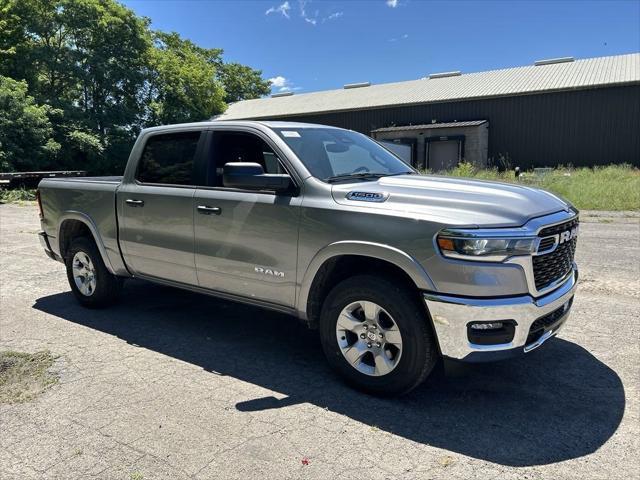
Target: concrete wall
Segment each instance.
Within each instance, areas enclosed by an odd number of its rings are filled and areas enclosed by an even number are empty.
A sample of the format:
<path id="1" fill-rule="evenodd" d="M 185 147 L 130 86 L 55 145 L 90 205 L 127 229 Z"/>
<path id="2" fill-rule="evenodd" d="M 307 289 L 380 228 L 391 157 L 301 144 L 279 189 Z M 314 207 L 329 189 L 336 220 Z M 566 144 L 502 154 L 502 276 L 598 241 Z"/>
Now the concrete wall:
<path id="1" fill-rule="evenodd" d="M 479 167 L 487 167 L 488 153 L 489 123 L 486 122 L 480 125 L 461 127 L 431 128 L 427 128 L 419 130 L 414 129 L 408 130 L 398 130 L 383 132 L 375 132 L 371 135 L 376 139 L 383 140 L 406 139 L 416 139 L 416 144 L 414 165 L 420 168 L 432 168 L 432 166 L 426 164 L 427 147 L 428 139 L 433 138 L 464 136 L 464 148 L 462 160 L 472 163 Z"/>

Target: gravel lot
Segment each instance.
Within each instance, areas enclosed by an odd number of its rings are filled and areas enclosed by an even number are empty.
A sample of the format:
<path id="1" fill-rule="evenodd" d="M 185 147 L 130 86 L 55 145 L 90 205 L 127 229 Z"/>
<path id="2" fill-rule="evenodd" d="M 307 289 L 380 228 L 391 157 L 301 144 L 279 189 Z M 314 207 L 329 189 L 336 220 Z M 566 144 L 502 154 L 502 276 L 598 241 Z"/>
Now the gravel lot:
<path id="1" fill-rule="evenodd" d="M 46 258 L 37 241 L 38 215 L 33 206 L 0 205 L 0 348 L 32 352 L 47 349 L 58 357 L 54 366 L 60 382 L 29 403 L 0 406 L 0 475 L 1 479 L 60 478 L 142 479 L 165 478 L 315 478 L 536 479 L 540 478 L 621 479 L 638 478 L 639 460 L 640 217 L 584 215 L 578 252 L 582 280 L 571 318 L 558 338 L 522 359 L 503 363 L 460 367 L 452 376 L 437 377 L 402 399 L 382 400 L 357 393 L 342 385 L 326 366 L 316 334 L 286 316 L 182 291 L 133 281 L 127 283 L 121 304 L 104 312 L 80 309 L 69 291 L 63 266 Z"/>

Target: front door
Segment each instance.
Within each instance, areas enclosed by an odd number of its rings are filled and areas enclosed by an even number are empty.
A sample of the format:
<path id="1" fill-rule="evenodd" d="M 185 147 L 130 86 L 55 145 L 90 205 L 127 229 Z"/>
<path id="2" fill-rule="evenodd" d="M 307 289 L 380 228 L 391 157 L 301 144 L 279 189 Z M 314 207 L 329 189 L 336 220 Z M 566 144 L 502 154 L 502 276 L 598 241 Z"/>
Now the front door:
<path id="1" fill-rule="evenodd" d="M 194 178 L 195 165 L 201 132 L 197 131 L 158 134 L 149 137 L 142 153 L 134 181 L 125 183 L 118 191 L 118 208 L 120 212 L 120 242 L 127 259 L 127 263 L 136 275 L 168 280 L 197 286 L 194 255 L 193 218 L 193 200 L 196 182 Z"/>
<path id="2" fill-rule="evenodd" d="M 195 258 L 198 280 L 201 287 L 285 306 L 294 306 L 295 296 L 298 231 L 301 197 L 290 194 L 277 194 L 271 191 L 249 191 L 227 188 L 222 185 L 222 167 L 229 162 L 255 162 L 261 164 L 267 173 L 284 173 L 283 164 L 267 141 L 253 133 L 223 130 L 214 132 L 210 157 L 208 186 L 197 189 L 194 198 Z"/>

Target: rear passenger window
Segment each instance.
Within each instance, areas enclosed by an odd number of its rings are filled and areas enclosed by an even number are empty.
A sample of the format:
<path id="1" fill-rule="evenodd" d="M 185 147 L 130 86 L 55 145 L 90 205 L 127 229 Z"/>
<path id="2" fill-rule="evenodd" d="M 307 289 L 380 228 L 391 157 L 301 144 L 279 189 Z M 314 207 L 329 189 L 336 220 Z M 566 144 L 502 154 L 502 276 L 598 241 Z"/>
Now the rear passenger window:
<path id="1" fill-rule="evenodd" d="M 194 185 L 194 163 L 196 151 L 201 132 L 198 131 L 156 135 L 149 139 L 143 151 L 137 171 L 136 178 L 139 182 L 148 183 L 183 185 Z"/>

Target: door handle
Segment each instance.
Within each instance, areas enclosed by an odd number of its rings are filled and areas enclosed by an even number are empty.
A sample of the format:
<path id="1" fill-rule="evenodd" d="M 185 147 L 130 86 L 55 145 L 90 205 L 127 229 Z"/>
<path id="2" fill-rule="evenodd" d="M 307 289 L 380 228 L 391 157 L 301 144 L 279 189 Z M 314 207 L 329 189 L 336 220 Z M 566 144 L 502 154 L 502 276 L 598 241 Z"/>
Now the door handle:
<path id="1" fill-rule="evenodd" d="M 126 204 L 133 207 L 140 207 L 144 206 L 144 201 L 140 200 L 128 199 L 125 200 Z"/>
<path id="2" fill-rule="evenodd" d="M 220 215 L 222 210 L 218 207 L 213 207 L 201 205 L 197 206 L 198 213 L 206 215 L 213 215 L 211 214 Z"/>

